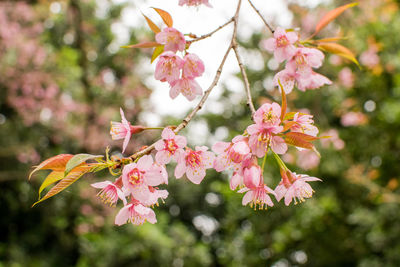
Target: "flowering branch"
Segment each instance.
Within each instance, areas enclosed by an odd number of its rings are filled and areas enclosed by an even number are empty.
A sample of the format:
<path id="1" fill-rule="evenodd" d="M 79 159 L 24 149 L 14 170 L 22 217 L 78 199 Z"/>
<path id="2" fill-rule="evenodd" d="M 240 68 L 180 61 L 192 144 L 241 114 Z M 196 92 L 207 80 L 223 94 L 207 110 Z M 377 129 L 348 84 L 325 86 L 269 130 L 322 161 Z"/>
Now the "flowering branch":
<path id="1" fill-rule="evenodd" d="M 268 28 L 271 33 L 275 33 L 274 32 L 273 28 L 269 25 L 260 12 L 254 5 L 251 1 L 252 0 L 248 0 L 248 1 L 251 6 L 259 16 L 264 23 L 267 28 Z"/>

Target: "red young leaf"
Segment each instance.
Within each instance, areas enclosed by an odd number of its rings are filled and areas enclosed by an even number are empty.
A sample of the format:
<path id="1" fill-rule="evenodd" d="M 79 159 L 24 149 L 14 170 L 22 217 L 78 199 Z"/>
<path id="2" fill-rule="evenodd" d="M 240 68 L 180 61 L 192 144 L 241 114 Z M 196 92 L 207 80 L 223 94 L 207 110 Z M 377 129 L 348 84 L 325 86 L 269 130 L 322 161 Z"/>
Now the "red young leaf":
<path id="1" fill-rule="evenodd" d="M 315 35 L 321 30 L 325 27 L 332 21 L 342 13 L 349 8 L 356 6 L 359 3 L 351 3 L 339 7 L 335 9 L 330 11 L 320 20 L 315 29 L 315 33 L 312 35 Z"/>
<path id="2" fill-rule="evenodd" d="M 120 47 L 122 48 L 147 48 L 156 47 L 160 45 L 159 43 L 155 42 L 145 42 L 141 43 L 132 45 L 122 46 Z"/>
<path id="3" fill-rule="evenodd" d="M 173 20 L 170 14 L 167 12 L 161 9 L 157 8 L 153 8 L 160 16 L 164 22 L 168 27 L 172 27 L 173 25 Z"/>
<path id="4" fill-rule="evenodd" d="M 50 169 L 54 171 L 64 171 L 67 162 L 74 156 L 70 154 L 61 154 L 56 156 L 55 156 L 48 159 L 39 164 L 30 174 L 29 176 L 29 180 L 31 177 L 36 171 L 41 170 Z"/>
<path id="5" fill-rule="evenodd" d="M 147 22 L 147 23 L 152 31 L 157 34 L 158 33 L 161 31 L 159 27 L 151 20 L 146 16 L 143 14 L 142 14 L 145 18 Z"/>
<path id="6" fill-rule="evenodd" d="M 281 113 L 281 117 L 280 118 L 282 122 L 283 120 L 283 119 L 286 113 L 287 108 L 287 104 L 286 95 L 283 87 L 279 79 L 278 80 L 279 86 L 281 90 L 282 100 L 282 106 Z"/>
<path id="7" fill-rule="evenodd" d="M 318 137 L 311 136 L 306 134 L 295 132 L 290 132 L 284 135 L 286 136 L 285 141 L 288 144 L 299 147 L 310 149 L 314 149 L 314 145 L 311 143 L 309 142 L 318 139 Z"/>

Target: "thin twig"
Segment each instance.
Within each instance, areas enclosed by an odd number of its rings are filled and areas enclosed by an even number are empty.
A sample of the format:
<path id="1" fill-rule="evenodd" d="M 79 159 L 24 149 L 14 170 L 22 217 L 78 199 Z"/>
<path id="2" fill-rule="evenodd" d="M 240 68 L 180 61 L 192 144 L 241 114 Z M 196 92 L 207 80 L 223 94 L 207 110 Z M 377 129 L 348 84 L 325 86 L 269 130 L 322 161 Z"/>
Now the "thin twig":
<path id="1" fill-rule="evenodd" d="M 193 40 L 187 41 L 187 43 L 191 44 L 191 43 L 199 41 L 209 37 L 212 36 L 212 35 L 220 30 L 234 21 L 234 17 L 231 18 L 231 19 L 224 24 L 218 27 L 218 28 L 211 32 L 207 34 L 205 34 L 199 37 L 194 38 Z"/>
<path id="2" fill-rule="evenodd" d="M 249 107 L 252 114 L 252 119 L 255 112 L 255 110 L 251 95 L 250 89 L 250 85 L 245 68 L 242 62 L 242 60 L 239 53 L 237 39 L 237 35 L 238 21 L 239 15 L 238 10 L 234 17 L 234 32 L 232 38 L 232 47 L 235 53 L 241 73 L 242 75 L 245 88 L 247 97 L 247 104 Z"/>
<path id="3" fill-rule="evenodd" d="M 275 33 L 274 32 L 273 28 L 269 25 L 260 12 L 254 5 L 251 1 L 252 0 L 248 0 L 249 3 L 252 7 L 262 20 L 266 26 L 270 31 L 271 33 Z"/>

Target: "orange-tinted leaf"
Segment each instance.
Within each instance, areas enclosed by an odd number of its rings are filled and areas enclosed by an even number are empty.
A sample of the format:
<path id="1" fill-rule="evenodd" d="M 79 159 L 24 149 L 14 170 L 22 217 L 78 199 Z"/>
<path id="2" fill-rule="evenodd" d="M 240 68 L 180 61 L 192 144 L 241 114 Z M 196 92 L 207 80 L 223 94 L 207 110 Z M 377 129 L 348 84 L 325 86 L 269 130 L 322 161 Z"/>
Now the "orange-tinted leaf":
<path id="1" fill-rule="evenodd" d="M 279 79 L 278 78 L 278 82 L 281 90 L 282 101 L 281 116 L 280 118 L 281 120 L 282 121 L 286 113 L 287 107 L 287 105 L 286 94 L 282 85 Z"/>
<path id="2" fill-rule="evenodd" d="M 50 169 L 54 171 L 64 171 L 67 163 L 73 156 L 74 155 L 68 154 L 62 154 L 55 156 L 48 159 L 39 164 L 30 174 L 29 176 L 29 180 L 31 177 L 36 171 Z"/>
<path id="3" fill-rule="evenodd" d="M 151 62 L 152 64 L 154 60 L 162 53 L 163 53 L 164 49 L 164 45 L 159 45 L 161 46 L 157 46 L 154 50 L 151 58 Z"/>
<path id="4" fill-rule="evenodd" d="M 145 18 L 147 22 L 147 23 L 152 31 L 157 34 L 158 33 L 161 31 L 159 27 L 152 21 L 146 16 L 143 14 L 142 14 Z"/>
<path id="5" fill-rule="evenodd" d="M 59 181 L 55 186 L 50 189 L 44 197 L 40 199 L 32 205 L 32 207 L 41 202 L 59 193 L 68 187 L 73 183 L 78 180 L 81 176 L 88 172 L 89 169 L 87 170 L 76 172 L 71 172 L 64 178 Z"/>
<path id="6" fill-rule="evenodd" d="M 171 15 L 167 12 L 161 9 L 157 8 L 153 8 L 160 16 L 164 22 L 168 27 L 172 27 L 173 25 L 173 20 Z"/>
<path id="7" fill-rule="evenodd" d="M 319 43 L 318 46 L 319 49 L 325 51 L 332 53 L 350 60 L 359 66 L 359 64 L 352 51 L 347 48 L 344 46 L 337 43 Z"/>
<path id="8" fill-rule="evenodd" d="M 288 130 L 293 126 L 298 123 L 295 121 L 291 121 L 287 122 L 284 126 L 284 130 L 282 131 L 287 131 Z"/>
<path id="9" fill-rule="evenodd" d="M 331 37 L 329 38 L 325 38 L 316 40 L 312 40 L 314 41 L 312 42 L 319 43 L 334 42 L 342 40 L 347 39 L 346 37 Z"/>
<path id="10" fill-rule="evenodd" d="M 159 43 L 155 42 L 145 42 L 141 43 L 132 45 L 122 46 L 120 47 L 122 48 L 147 48 L 156 47 L 160 45 Z"/>
<path id="11" fill-rule="evenodd" d="M 302 140 L 309 141 L 313 141 L 319 139 L 319 137 L 317 137 L 306 134 L 299 132 L 291 132 L 286 134 L 288 136 L 295 136 L 297 138 L 304 139 Z"/>
<path id="12" fill-rule="evenodd" d="M 40 199 L 40 195 L 43 190 L 50 185 L 64 178 L 64 172 L 62 171 L 52 171 L 45 179 L 41 185 L 39 189 L 39 197 Z"/>
<path id="13" fill-rule="evenodd" d="M 319 22 L 316 26 L 314 35 L 315 35 L 321 30 L 324 28 L 332 21 L 336 18 L 342 13 L 349 8 L 356 6 L 359 3 L 351 3 L 339 7 L 335 9 L 328 12 Z"/>
<path id="14" fill-rule="evenodd" d="M 311 143 L 309 142 L 318 139 L 318 137 L 311 136 L 306 134 L 295 132 L 290 132 L 284 135 L 286 136 L 285 141 L 286 143 L 291 145 L 303 148 L 312 149 L 314 148 L 314 145 Z"/>

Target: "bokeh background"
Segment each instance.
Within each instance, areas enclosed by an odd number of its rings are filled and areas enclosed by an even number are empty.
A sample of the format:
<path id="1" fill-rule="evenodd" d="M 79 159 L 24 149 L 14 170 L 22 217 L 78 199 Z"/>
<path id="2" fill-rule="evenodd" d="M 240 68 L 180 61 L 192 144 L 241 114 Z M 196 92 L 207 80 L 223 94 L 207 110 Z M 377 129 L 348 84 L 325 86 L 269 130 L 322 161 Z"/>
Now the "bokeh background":
<path id="1" fill-rule="evenodd" d="M 320 72 L 334 81 L 334 85 L 303 93 L 296 90 L 287 97 L 291 109 L 307 109 L 313 114 L 322 134 L 332 136 L 315 144 L 323 157 L 319 158 L 314 152 L 292 150 L 284 159 L 292 170 L 321 178 L 324 182 L 312 184 L 316 192 L 313 198 L 299 205 L 287 207 L 280 203 L 264 212 L 241 206 L 241 195 L 229 190 L 228 175 L 209 171 L 201 186 L 194 185 L 184 179 L 177 181 L 171 177 L 168 188 L 170 195 L 165 204 L 156 208 L 158 223 L 153 225 L 115 227 L 113 223 L 117 209 L 106 207 L 98 199 L 90 183 L 110 178 L 105 171 L 96 177 L 85 177 L 59 195 L 32 208 L 45 171 L 37 175 L 29 182 L 27 178 L 32 166 L 49 157 L 62 153 L 103 153 L 106 146 L 111 146 L 113 153 L 120 154 L 121 142 L 113 142 L 108 134 L 110 120 L 119 120 L 118 107 L 123 107 L 127 117 L 132 123 L 154 126 L 177 124 L 195 102 L 189 103 L 180 96 L 176 103 L 168 99 L 168 88 L 153 79 L 149 50 L 119 49 L 124 45 L 152 39 L 153 35 L 145 26 L 141 11 L 158 20 L 148 7 L 154 6 L 164 8 L 173 15 L 177 25 L 197 25 L 194 30 L 177 28 L 200 35 L 216 27 L 232 15 L 232 0 L 210 0 L 215 9 L 177 7 L 178 0 L 120 1 L 96 0 L 69 0 L 56 1 L 34 0 L 30 1 L 1 1 L 0 9 L 0 266 L 294 266 L 400 266 L 400 191 L 399 187 L 400 121 L 400 24 L 399 0 L 363 0 L 358 7 L 349 10 L 322 32 L 318 37 L 343 36 L 342 43 L 357 54 L 361 68 L 334 55 L 328 55 Z M 229 140 L 251 124 L 238 69 L 231 57 L 221 82 L 203 111 L 183 133 L 188 136 L 191 145 L 205 144 L 210 146 L 217 140 Z M 270 35 L 244 1 L 247 11 L 243 11 L 240 35 L 243 56 L 249 75 L 256 106 L 268 101 L 280 101 L 279 93 L 272 87 L 272 76 L 284 66 L 279 66 L 270 54 L 260 48 L 260 42 Z M 327 11 L 349 1 L 275 1 L 253 0 L 272 25 L 300 28 L 303 37 L 309 36 L 317 22 Z M 228 30 L 213 41 L 207 40 L 191 48 L 206 62 L 207 72 L 200 82 L 205 87 L 209 83 L 226 46 Z M 130 152 L 155 140 L 160 132 L 136 135 L 128 148 Z M 274 187 L 280 178 L 276 163 L 270 158 L 265 173 L 266 182 Z"/>

